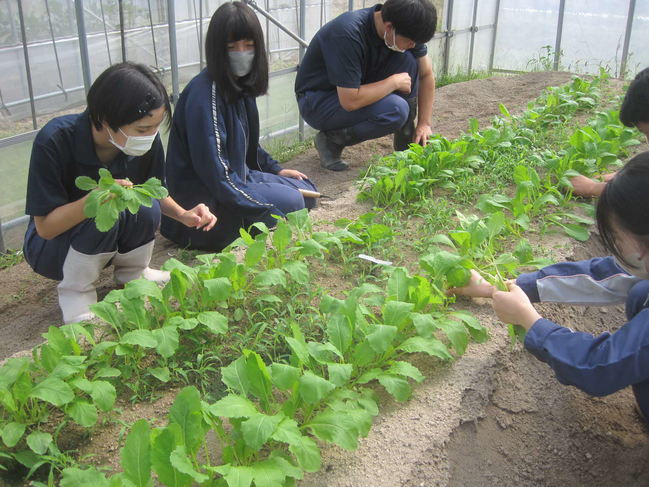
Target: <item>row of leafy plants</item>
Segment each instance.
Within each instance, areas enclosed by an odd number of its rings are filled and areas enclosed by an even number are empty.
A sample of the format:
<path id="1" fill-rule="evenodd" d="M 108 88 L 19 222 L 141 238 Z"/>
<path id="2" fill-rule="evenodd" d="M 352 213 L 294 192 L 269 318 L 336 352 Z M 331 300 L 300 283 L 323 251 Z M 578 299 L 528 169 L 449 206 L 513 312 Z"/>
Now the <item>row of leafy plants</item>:
<path id="1" fill-rule="evenodd" d="M 285 336 L 289 351 L 288 360 L 268 363 L 256 352 L 248 350 L 222 370 L 222 379 L 230 391 L 224 398 L 212 403 L 202 401 L 197 389 L 190 387 L 181 391 L 170 411 L 168 426 L 156 429 L 145 419 L 135 424 L 122 451 L 123 472 L 107 479 L 98 469 L 64 469 L 61 485 L 150 485 L 152 471 L 163 485 L 251 486 L 291 485 L 303 475 L 320 469 L 320 450 L 316 439 L 351 450 L 357 447 L 358 438 L 367 435 L 378 409 L 374 388 L 367 386 L 375 380 L 398 401 L 408 400 L 411 393 L 410 381 L 421 382 L 425 376 L 407 360 L 413 352 L 424 353 L 441 360 L 449 360 L 453 357 L 447 345 L 438 335 L 441 331 L 456 354 L 464 353 L 470 338 L 480 341 L 486 340 L 486 329 L 472 316 L 464 312 L 443 310 L 437 304 L 447 299 L 422 276 L 411 276 L 402 268 L 394 268 L 390 274 L 385 291 L 373 285 L 366 285 L 352 289 L 344 300 L 325 295 L 320 304 L 326 334 L 319 340 L 308 340 L 298 326 L 292 326 L 292 334 Z M 206 434 L 211 431 L 217 437 L 222 449 L 220 458 L 213 461 Z"/>
<path id="2" fill-rule="evenodd" d="M 550 89 L 519 116 L 512 116 L 504 106 L 499 106 L 503 117 L 496 117 L 491 127 L 481 132 L 475 120 L 470 122 L 470 130 L 454 142 L 437 135 L 432 144 L 425 147 L 413 146 L 407 151 L 385 157 L 360 180 L 361 196 L 379 205 L 388 205 L 399 214 L 417 213 L 417 209 L 432 204 L 441 193 L 461 204 L 475 173 L 493 171 L 500 180 L 500 190 L 481 193 L 475 202 L 476 214 L 466 214 L 455 209 L 450 230 L 447 219 L 441 232 L 426 239 L 425 252 L 431 254 L 426 258 L 439 267 L 439 259 L 456 266 L 452 286 L 462 285 L 469 277 L 470 269 L 476 269 L 492 283 L 503 289 L 505 279 L 513 277 L 519 269 L 547 265 L 549 261 L 534 255 L 525 234 L 558 227 L 577 240 L 584 241 L 589 238 L 588 225 L 592 224 L 592 205 L 575 201 L 569 179 L 579 174 L 591 177 L 621 165 L 620 158 L 628 154 L 628 149 L 640 143 L 637 131 L 621 125 L 617 109 L 600 109 L 584 125 L 576 125 L 571 133 L 567 128 L 571 119 L 581 109 L 596 109 L 607 75 L 603 73 L 589 81 L 576 78 L 568 85 Z M 521 331 L 510 327 L 511 335 Z M 619 97 L 613 102 L 619 106 Z"/>
<path id="3" fill-rule="evenodd" d="M 7 449 L 1 455 L 23 464 L 32 472 L 49 463 L 51 484 L 58 469 L 63 469 L 62 484 L 149 485 L 153 477 L 167 485 L 289 485 L 305 472 L 319 469 L 319 451 L 315 438 L 353 449 L 359 436 L 366 435 L 378 406 L 369 384 L 375 381 L 400 401 L 410 396 L 410 380 L 420 381 L 424 376 L 407 361 L 408 354 L 421 351 L 445 361 L 464 351 L 471 336 L 481 342 L 487 333 L 468 313 L 448 311 L 444 288 L 465 283 L 470 268 L 490 268 L 491 278 L 501 280 L 522 265 L 542 265 L 523 238 L 512 252 L 501 255 L 504 238 L 527 230 L 522 224 L 513 228 L 506 202 L 500 201 L 501 207 L 483 217 L 458 215 L 459 228 L 432 240 L 445 248 L 430 247 L 413 276 L 400 267 L 378 276 L 388 281 L 382 288 L 366 283 L 351 289 L 343 300 L 328 296 L 314 283 L 313 266 L 329 255 L 344 263 L 354 262 L 356 253 L 388 247 L 399 232 L 370 213 L 354 221 L 337 222 L 342 228 L 332 232 L 315 232 L 305 212 L 292 214 L 271 233 L 261 224 L 234 244 L 244 252 L 240 260 L 231 251 L 199 257 L 200 265 L 191 267 L 171 259 L 166 265 L 172 280 L 162 289 L 141 279 L 109 294 L 94 310 L 104 323 L 100 326 L 74 324 L 48 330 L 46 343 L 34 351 L 33 358 L 12 360 L 0 370 L 0 435 Z M 184 389 L 176 400 L 167 428 L 154 428 L 151 423 L 138 422 L 129 435 L 122 456 L 123 473 L 109 478 L 96 469 L 67 468 L 56 441 L 58 433 L 70 421 L 92 431 L 102 417 L 110 420 L 117 394 L 139 400 L 169 385 L 193 382 L 199 387 Z M 544 138 L 537 134 L 551 126 L 561 126 L 581 107 L 593 107 L 597 82 L 574 81 L 570 86 L 548 91 L 540 108 L 530 108 L 524 133 L 530 141 Z M 522 123 L 502 109 L 505 117 L 481 134 L 472 123 L 473 140 L 464 141 L 472 173 L 491 159 L 522 151 L 518 145 Z M 575 139 L 571 169 L 588 154 L 601 155 L 584 166 L 600 169 L 626 144 L 602 150 L 602 143 L 613 144 L 614 133 L 625 134 L 610 114 L 598 114 L 599 126 L 587 125 Z M 224 446 L 221 460 L 212 460 L 206 441 L 211 430 Z M 214 384 L 220 375 L 230 394 L 218 400 Z M 521 164 L 517 176 L 524 187 L 535 176 Z M 432 180 L 430 189 L 440 180 L 451 191 L 462 177 Z M 416 161 L 417 147 L 391 157 Z M 216 358 L 201 369 L 195 358 L 205 356 Z M 408 199 L 406 204 L 421 204 L 427 193 L 418 190 L 419 198 Z M 448 164 L 447 170 L 460 171 L 463 164 Z M 400 197 L 389 196 L 390 205 L 405 201 Z M 593 132 L 602 140 L 592 146 Z M 54 417 L 62 426 L 51 428 Z M 459 146 L 448 153 L 461 153 Z"/>
<path id="4" fill-rule="evenodd" d="M 421 374 L 401 358 L 408 353 L 424 352 L 445 360 L 453 357 L 434 331 L 449 334 L 448 342 L 459 353 L 463 352 L 470 335 L 483 340 L 486 332 L 469 314 L 451 313 L 457 320 L 443 319 L 446 296 L 422 276 L 409 277 L 402 269 L 393 270 L 386 293 L 374 285 L 353 289 L 345 301 L 321 295 L 319 308 L 314 308 L 314 292 L 310 292 L 309 257 L 321 259 L 332 248 L 344 255 L 350 242 L 357 248 L 371 248 L 371 224 L 358 227 L 358 235 L 345 228 L 330 232 L 313 232 L 306 211 L 291 214 L 288 221 L 280 221 L 272 234 L 264 225 L 257 225 L 255 237 L 244 231 L 236 246 L 245 249 L 239 262 L 233 252 L 199 256 L 201 264 L 191 267 L 172 259 L 164 265 L 171 273 L 171 281 L 163 288 L 143 279 L 111 292 L 92 309 L 105 325 L 75 324 L 49 328 L 45 343 L 35 350 L 32 358 L 12 359 L 1 369 L 0 392 L 3 442 L 10 450 L 3 452 L 34 472 L 46 463 L 52 464 L 52 479 L 62 457 L 56 438 L 68 421 L 90 430 L 98 424 L 102 411 L 109 420 L 119 392 L 127 391 L 136 399 L 169 383 L 179 383 L 188 374 L 181 365 L 207 349 L 232 363 L 220 369 L 224 384 L 244 398 L 252 393 L 265 415 L 283 413 L 291 422 L 300 417 L 306 425 L 314 424 L 306 419 L 332 417 L 332 425 L 303 426 L 318 438 L 337 442 L 339 427 L 334 412 L 326 413 L 340 394 L 347 397 L 370 394 L 363 385 L 376 380 L 400 401 L 406 399 L 410 390 L 407 378 L 422 379 Z M 275 340 L 275 348 L 265 348 L 265 357 L 253 351 L 263 331 L 258 328 L 259 313 L 275 308 L 286 309 L 290 300 L 293 312 L 280 315 L 273 323 L 285 328 L 268 330 L 268 340 Z M 262 461 L 256 453 L 270 436 L 261 445 L 237 456 L 233 467 L 265 465 L 270 457 L 266 447 Z M 343 436 L 366 434 L 367 428 L 354 427 Z M 233 445 L 242 439 L 236 429 L 228 431 Z M 61 424 L 55 431 L 48 429 L 54 416 Z M 259 369 L 249 378 L 245 376 L 254 362 Z M 198 458 L 189 456 L 190 462 L 199 473 Z M 243 336 L 243 332 L 257 327 L 257 334 Z M 307 314 L 311 327 L 299 321 Z M 365 293 L 372 295 L 362 303 L 359 297 Z M 310 471 L 314 462 L 299 467 Z M 282 398 L 289 390 L 293 393 L 291 399 Z M 235 418 L 227 416 L 231 427 Z M 265 377 L 262 386 L 255 381 Z M 431 313 L 437 313 L 437 325 Z"/>

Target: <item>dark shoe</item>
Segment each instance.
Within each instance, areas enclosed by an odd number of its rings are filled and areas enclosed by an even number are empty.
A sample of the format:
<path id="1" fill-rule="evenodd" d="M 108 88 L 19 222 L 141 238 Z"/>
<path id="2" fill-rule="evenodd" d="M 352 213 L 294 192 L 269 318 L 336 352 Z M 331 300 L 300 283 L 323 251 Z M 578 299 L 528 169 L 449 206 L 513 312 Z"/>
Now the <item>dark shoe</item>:
<path id="1" fill-rule="evenodd" d="M 338 144 L 324 132 L 320 131 L 316 136 L 314 142 L 320 158 L 320 165 L 327 170 L 340 171 L 348 169 L 348 164 L 344 161 L 341 158 L 342 151 L 345 146 L 344 144 Z"/>
<path id="2" fill-rule="evenodd" d="M 634 402 L 635 410 L 636 414 L 643 424 L 646 433 L 649 433 L 649 420 L 637 402 Z"/>
<path id="3" fill-rule="evenodd" d="M 393 142 L 394 151 L 402 151 L 408 149 L 410 142 L 412 144 L 415 133 L 415 123 L 414 123 L 417 111 L 417 97 L 414 97 L 407 100 L 409 107 L 409 115 L 404 125 L 394 133 Z"/>

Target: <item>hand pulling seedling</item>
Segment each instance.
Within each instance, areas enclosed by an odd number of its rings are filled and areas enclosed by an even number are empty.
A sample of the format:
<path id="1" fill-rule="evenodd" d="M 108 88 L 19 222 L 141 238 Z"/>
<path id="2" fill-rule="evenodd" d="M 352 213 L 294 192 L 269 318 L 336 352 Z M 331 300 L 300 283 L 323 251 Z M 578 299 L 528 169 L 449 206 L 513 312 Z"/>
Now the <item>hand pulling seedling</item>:
<path id="1" fill-rule="evenodd" d="M 168 191 L 161 183 L 159 179 L 153 177 L 148 179 L 145 183 L 129 186 L 124 186 L 116 182 L 110 172 L 102 167 L 99 171 L 100 180 L 96 181 L 87 176 L 80 176 L 75 179 L 75 184 L 79 189 L 90 191 L 89 196 L 84 206 L 84 215 L 89 218 L 94 218 L 97 229 L 102 232 L 110 230 L 118 220 L 120 212 L 127 210 L 134 214 L 138 212 L 141 206 L 151 207 L 153 199 L 161 199 L 168 196 Z"/>

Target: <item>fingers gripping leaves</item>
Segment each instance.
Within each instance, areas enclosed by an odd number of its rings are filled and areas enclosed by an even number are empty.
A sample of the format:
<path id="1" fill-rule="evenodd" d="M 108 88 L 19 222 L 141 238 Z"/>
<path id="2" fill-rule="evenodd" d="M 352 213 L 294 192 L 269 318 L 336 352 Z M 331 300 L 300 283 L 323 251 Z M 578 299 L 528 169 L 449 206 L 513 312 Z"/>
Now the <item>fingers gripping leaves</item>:
<path id="1" fill-rule="evenodd" d="M 137 213 L 141 206 L 151 207 L 154 199 L 161 199 L 168 196 L 168 191 L 161 183 L 159 179 L 153 177 L 148 179 L 145 183 L 128 186 L 123 185 L 116 181 L 107 169 L 101 168 L 99 172 L 100 179 L 96 181 L 87 176 L 76 177 L 75 184 L 81 190 L 91 191 L 84 207 L 84 215 L 89 218 L 94 218 L 96 226 L 99 231 L 105 232 L 111 229 L 117 221 L 121 212 L 127 210 L 133 214 Z"/>

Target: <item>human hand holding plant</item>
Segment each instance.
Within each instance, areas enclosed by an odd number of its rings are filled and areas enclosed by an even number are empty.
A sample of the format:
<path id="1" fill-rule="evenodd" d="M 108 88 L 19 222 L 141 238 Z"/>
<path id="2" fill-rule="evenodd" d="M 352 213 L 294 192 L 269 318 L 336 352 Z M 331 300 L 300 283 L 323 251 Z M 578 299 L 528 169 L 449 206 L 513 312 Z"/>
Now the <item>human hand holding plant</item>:
<path id="1" fill-rule="evenodd" d="M 101 168 L 99 172 L 99 180 L 95 182 L 92 178 L 85 176 L 80 176 L 75 179 L 75 183 L 78 188 L 89 192 L 84 205 L 84 215 L 89 218 L 94 218 L 98 230 L 105 233 L 114 226 L 118 219 L 121 211 L 127 210 L 134 214 L 138 212 L 141 206 L 152 207 L 152 199 L 162 199 L 167 197 L 168 193 L 166 189 L 157 178 L 149 178 L 145 183 L 136 185 L 126 179 L 119 179 L 115 180 L 107 169 Z"/>
<path id="2" fill-rule="evenodd" d="M 573 187 L 573 195 L 587 197 L 596 197 L 600 196 L 607 182 L 596 181 L 583 175 L 578 175 L 571 178 L 570 182 Z"/>
<path id="3" fill-rule="evenodd" d="M 114 181 L 115 183 L 127 188 L 131 188 L 133 187 L 133 183 L 130 180 L 126 179 L 115 179 Z M 117 195 L 113 194 L 112 196 L 114 197 Z"/>
<path id="4" fill-rule="evenodd" d="M 531 303 L 528 297 L 520 287 L 512 280 L 505 282 L 509 291 L 504 291 L 494 290 L 492 297 L 493 300 L 492 305 L 497 317 L 503 322 L 521 326 L 527 330 L 541 317 Z"/>
<path id="5" fill-rule="evenodd" d="M 460 295 L 472 297 L 478 297 L 491 298 L 496 288 L 482 277 L 475 269 L 470 270 L 471 276 L 469 281 L 465 286 L 448 288 L 447 293 L 449 295 Z"/>
<path id="6" fill-rule="evenodd" d="M 604 174 L 601 177 L 604 182 L 608 182 L 612 180 L 615 176 L 617 174 L 617 170 L 616 172 Z"/>

